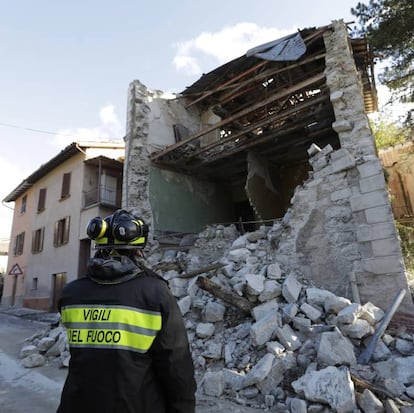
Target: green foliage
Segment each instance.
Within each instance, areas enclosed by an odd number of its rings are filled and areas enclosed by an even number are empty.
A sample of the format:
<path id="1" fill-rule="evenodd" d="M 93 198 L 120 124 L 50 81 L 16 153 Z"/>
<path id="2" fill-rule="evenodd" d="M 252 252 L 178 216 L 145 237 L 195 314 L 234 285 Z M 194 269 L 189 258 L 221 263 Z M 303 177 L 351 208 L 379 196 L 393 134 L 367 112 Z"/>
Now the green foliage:
<path id="1" fill-rule="evenodd" d="M 407 226 L 401 224 L 397 222 L 396 225 L 400 238 L 401 242 L 401 246 L 405 264 L 407 272 L 413 276 L 414 274 L 414 228 Z"/>
<path id="2" fill-rule="evenodd" d="M 385 118 L 382 118 L 377 120 L 370 119 L 370 125 L 375 138 L 377 149 L 382 149 L 406 142 L 410 139 L 410 129 L 406 127 L 401 126 L 389 119 Z"/>
<path id="3" fill-rule="evenodd" d="M 386 63 L 385 69 L 379 76 L 380 81 L 394 91 L 394 99 L 405 103 L 414 101 L 414 0 L 370 0 L 368 5 L 360 2 L 355 7 L 351 9 L 351 13 L 358 18 L 359 25 L 356 30 L 356 34 L 366 36 L 374 50 L 374 55 Z M 406 120 L 412 120 L 410 112 Z"/>

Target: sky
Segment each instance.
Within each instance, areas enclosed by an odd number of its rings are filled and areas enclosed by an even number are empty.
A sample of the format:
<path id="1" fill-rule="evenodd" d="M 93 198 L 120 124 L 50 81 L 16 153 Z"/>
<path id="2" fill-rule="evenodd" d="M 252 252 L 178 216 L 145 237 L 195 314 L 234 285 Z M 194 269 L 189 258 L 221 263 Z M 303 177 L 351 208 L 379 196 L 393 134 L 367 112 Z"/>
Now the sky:
<path id="1" fill-rule="evenodd" d="M 72 142 L 80 140 L 122 140 L 125 134 L 127 90 L 130 83 L 137 78 L 150 89 L 174 93 L 180 92 L 193 83 L 203 74 L 232 59 L 243 55 L 248 49 L 305 28 L 323 26 L 341 18 L 348 23 L 356 20 L 349 10 L 357 4 L 358 0 L 255 0 L 212 0 L 208 1 L 186 0 L 165 1 L 155 0 L 73 0 L 69 1 L 43 0 L 0 0 L 0 144 L 0 200 L 4 199 L 20 182 Z M 0 241 L 10 237 L 13 203 L 6 206 L 2 203 L 0 207 Z"/>

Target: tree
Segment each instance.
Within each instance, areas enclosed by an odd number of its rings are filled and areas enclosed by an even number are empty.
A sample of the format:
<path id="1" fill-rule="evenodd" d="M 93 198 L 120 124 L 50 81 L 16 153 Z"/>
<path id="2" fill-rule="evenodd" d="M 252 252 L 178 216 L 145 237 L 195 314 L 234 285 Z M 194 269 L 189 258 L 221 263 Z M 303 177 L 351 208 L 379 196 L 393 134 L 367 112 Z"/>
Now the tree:
<path id="1" fill-rule="evenodd" d="M 394 99 L 404 103 L 414 102 L 414 0 L 370 0 L 368 5 L 360 2 L 355 7 L 351 9 L 351 13 L 358 18 L 359 25 L 356 30 L 356 34 L 367 36 L 375 56 L 386 64 L 384 71 L 379 76 L 379 80 L 392 90 Z M 406 119 L 413 125 L 412 109 Z"/>
<path id="2" fill-rule="evenodd" d="M 399 144 L 406 142 L 410 139 L 410 130 L 406 127 L 400 125 L 388 117 L 381 116 L 376 118 L 370 118 L 370 124 L 375 140 L 377 149 L 382 149 Z"/>

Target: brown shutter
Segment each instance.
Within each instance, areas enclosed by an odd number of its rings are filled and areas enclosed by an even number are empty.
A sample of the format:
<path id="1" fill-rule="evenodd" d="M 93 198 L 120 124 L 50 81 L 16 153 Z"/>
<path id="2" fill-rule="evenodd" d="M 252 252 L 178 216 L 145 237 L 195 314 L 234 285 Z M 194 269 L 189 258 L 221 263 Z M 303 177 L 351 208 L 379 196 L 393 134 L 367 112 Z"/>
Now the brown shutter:
<path id="1" fill-rule="evenodd" d="M 38 206 L 37 209 L 38 212 L 42 211 L 45 209 L 46 195 L 46 188 L 41 188 L 39 192 Z"/>
<path id="2" fill-rule="evenodd" d="M 63 176 L 62 187 L 61 198 L 65 198 L 69 196 L 70 194 L 70 193 L 71 173 L 65 173 Z"/>
<path id="3" fill-rule="evenodd" d="M 69 242 L 69 238 L 70 222 L 70 218 L 69 216 L 65 218 L 64 223 L 64 229 L 63 240 L 63 244 L 65 244 Z"/>

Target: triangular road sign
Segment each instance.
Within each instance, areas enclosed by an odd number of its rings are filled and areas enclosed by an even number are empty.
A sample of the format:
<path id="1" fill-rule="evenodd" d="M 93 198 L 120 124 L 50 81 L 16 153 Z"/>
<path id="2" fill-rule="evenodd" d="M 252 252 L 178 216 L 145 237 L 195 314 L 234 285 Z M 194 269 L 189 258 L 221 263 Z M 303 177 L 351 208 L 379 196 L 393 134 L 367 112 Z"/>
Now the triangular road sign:
<path id="1" fill-rule="evenodd" d="M 22 275 L 23 273 L 19 265 L 18 264 L 14 264 L 12 268 L 10 270 L 8 274 L 11 275 Z"/>

